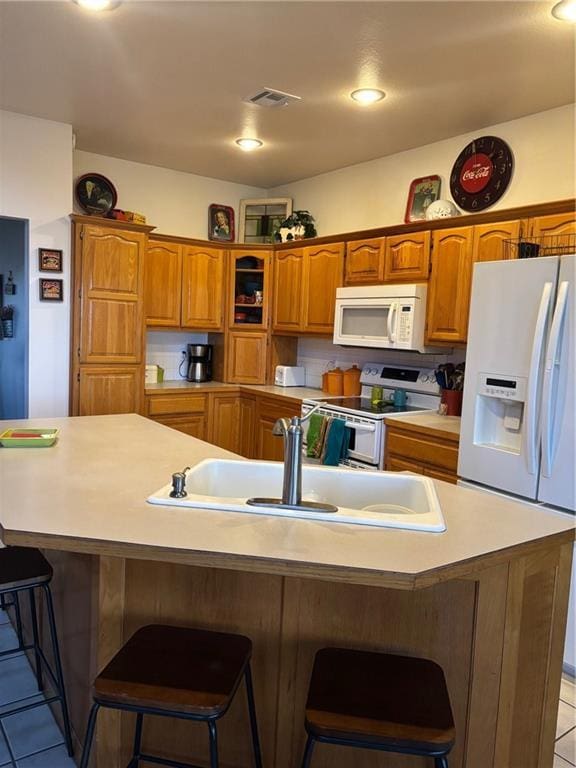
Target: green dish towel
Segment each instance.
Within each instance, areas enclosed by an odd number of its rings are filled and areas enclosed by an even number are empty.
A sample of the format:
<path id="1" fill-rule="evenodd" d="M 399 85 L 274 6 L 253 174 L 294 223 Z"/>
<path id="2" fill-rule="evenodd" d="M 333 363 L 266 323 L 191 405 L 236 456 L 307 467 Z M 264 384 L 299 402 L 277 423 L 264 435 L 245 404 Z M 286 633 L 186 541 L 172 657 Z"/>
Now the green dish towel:
<path id="1" fill-rule="evenodd" d="M 309 424 L 307 435 L 307 448 L 306 455 L 310 458 L 318 458 L 321 450 L 321 440 L 323 433 L 325 418 L 324 416 L 317 414 L 311 414 Z"/>
<path id="2" fill-rule="evenodd" d="M 330 420 L 327 428 L 322 455 L 322 464 L 333 466 L 337 466 L 342 458 L 346 456 L 350 440 L 350 429 L 346 427 L 344 420 L 337 418 Z"/>

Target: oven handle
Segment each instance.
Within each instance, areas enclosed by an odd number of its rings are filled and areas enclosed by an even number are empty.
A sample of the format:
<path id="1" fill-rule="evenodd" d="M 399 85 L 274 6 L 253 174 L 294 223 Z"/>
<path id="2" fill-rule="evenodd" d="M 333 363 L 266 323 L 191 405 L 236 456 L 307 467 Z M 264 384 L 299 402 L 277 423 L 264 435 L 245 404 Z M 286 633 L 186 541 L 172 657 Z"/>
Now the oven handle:
<path id="1" fill-rule="evenodd" d="M 345 426 L 351 429 L 372 433 L 376 431 L 376 427 L 371 425 L 367 425 L 359 424 L 351 422 L 344 420 Z"/>

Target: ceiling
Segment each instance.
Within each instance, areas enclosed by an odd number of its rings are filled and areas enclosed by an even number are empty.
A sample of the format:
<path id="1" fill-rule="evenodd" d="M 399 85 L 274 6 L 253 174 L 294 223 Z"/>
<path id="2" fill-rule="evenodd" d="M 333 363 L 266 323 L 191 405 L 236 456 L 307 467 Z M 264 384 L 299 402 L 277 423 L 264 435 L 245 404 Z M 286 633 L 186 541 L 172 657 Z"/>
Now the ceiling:
<path id="1" fill-rule="evenodd" d="M 126 0 L 114 11 L 93 15 L 67 0 L 55 2 L 0 2 L 0 105 L 7 110 L 73 124 L 78 149 L 267 188 L 390 154 L 575 101 L 575 28 L 550 17 L 551 3 L 506 0 L 361 2 L 167 2 Z M 246 104 L 241 100 L 265 86 L 300 95 L 302 102 L 270 110 Z M 368 108 L 358 106 L 347 96 L 354 88 L 378 85 L 387 92 L 387 99 Z M 246 154 L 233 145 L 235 137 L 254 134 L 266 143 L 262 149 Z"/>

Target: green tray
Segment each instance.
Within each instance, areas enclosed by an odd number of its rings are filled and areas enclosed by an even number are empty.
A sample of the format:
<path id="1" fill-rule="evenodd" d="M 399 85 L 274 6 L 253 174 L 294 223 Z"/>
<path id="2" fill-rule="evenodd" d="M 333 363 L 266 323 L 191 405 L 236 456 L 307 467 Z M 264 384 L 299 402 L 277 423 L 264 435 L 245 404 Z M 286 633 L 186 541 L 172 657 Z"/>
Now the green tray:
<path id="1" fill-rule="evenodd" d="M 58 436 L 59 430 L 55 428 L 11 428 L 0 434 L 0 445 L 7 447 L 16 447 L 20 448 L 27 447 L 49 447 L 54 444 Z"/>

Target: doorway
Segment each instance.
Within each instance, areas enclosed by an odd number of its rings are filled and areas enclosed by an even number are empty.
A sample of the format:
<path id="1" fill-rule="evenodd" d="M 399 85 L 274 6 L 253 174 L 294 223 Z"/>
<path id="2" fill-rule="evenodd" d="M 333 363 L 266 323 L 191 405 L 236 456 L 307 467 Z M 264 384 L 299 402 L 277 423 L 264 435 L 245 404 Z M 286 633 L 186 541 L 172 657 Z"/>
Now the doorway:
<path id="1" fill-rule="evenodd" d="M 27 418 L 28 412 L 29 325 L 29 306 L 28 293 L 29 277 L 28 254 L 28 220 L 0 217 L 0 412 L 0 419 L 16 419 Z"/>

